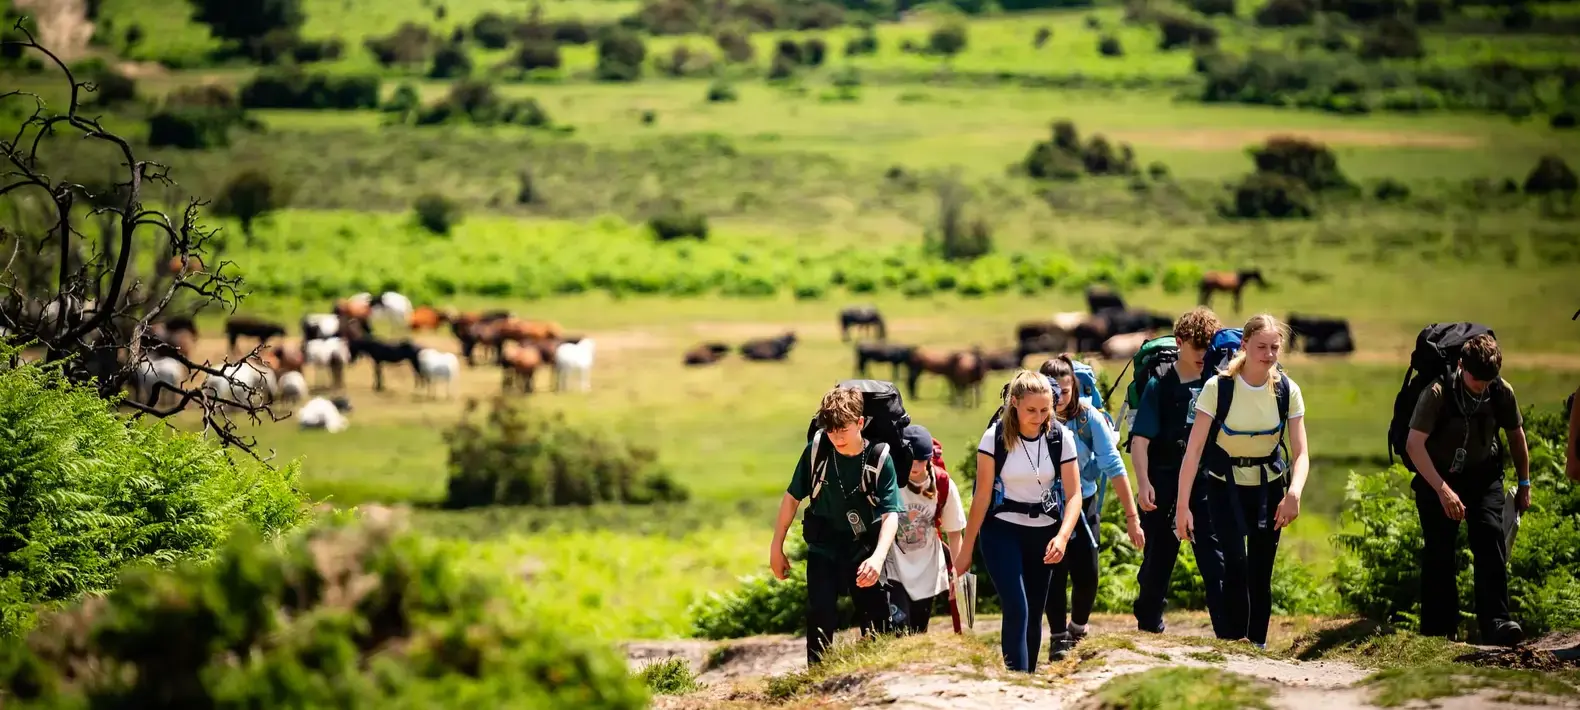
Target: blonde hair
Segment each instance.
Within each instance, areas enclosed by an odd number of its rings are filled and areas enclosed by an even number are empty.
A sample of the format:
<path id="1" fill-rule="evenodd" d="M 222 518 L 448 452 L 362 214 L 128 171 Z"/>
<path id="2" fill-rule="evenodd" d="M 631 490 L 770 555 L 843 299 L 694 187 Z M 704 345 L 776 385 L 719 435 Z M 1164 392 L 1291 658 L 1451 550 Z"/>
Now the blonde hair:
<path id="1" fill-rule="evenodd" d="M 1289 327 L 1270 314 L 1262 313 L 1252 317 L 1244 324 L 1241 349 L 1230 361 L 1225 368 L 1223 374 L 1231 379 L 1240 375 L 1243 370 L 1248 354 L 1245 343 L 1249 342 L 1251 338 L 1265 331 L 1273 331 L 1278 334 L 1281 343 L 1286 342 L 1289 334 Z M 1270 371 L 1270 382 L 1276 384 L 1281 378 L 1278 368 L 1274 367 Z"/>
<path id="2" fill-rule="evenodd" d="M 1003 443 L 1006 452 L 1012 451 L 1020 434 L 1020 426 L 1018 412 L 1014 405 L 1015 400 L 1034 394 L 1044 394 L 1052 396 L 1052 389 L 1046 377 L 1040 373 L 1024 369 L 1020 369 L 1006 386 L 1004 401 L 1004 413 L 1001 419 Z M 1043 425 L 1039 435 L 1046 435 L 1053 422 L 1052 416 Z"/>

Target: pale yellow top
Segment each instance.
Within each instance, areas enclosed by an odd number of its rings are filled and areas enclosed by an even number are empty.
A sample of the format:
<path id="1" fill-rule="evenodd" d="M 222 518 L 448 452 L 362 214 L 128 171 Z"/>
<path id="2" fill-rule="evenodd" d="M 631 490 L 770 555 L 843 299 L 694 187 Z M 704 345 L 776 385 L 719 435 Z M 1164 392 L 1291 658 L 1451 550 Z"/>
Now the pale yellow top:
<path id="1" fill-rule="evenodd" d="M 1236 388 L 1230 408 L 1223 423 L 1227 428 L 1242 432 L 1271 430 L 1279 425 L 1276 391 L 1271 380 L 1260 387 L 1253 387 L 1237 375 L 1233 380 Z M 1229 456 L 1239 458 L 1258 458 L 1273 453 L 1281 436 L 1277 433 L 1248 436 L 1231 434 L 1221 428 L 1216 442 Z M 1207 381 L 1196 400 L 1196 410 L 1210 418 L 1216 409 L 1220 378 L 1215 376 Z M 1304 416 L 1303 396 L 1297 384 L 1285 374 L 1289 390 L 1288 419 Z M 1261 473 L 1258 467 L 1234 467 L 1235 481 L 1241 485 L 1260 485 Z M 1284 474 L 1269 471 L 1269 481 L 1276 480 Z M 1224 480 L 1221 476 L 1209 471 L 1209 475 Z"/>

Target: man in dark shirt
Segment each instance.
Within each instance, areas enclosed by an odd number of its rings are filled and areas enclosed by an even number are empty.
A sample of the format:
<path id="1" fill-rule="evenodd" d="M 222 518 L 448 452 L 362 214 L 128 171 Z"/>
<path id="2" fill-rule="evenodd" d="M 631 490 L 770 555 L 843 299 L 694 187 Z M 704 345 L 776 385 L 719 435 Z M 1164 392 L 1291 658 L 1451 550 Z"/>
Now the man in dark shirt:
<path id="1" fill-rule="evenodd" d="M 1456 373 L 1448 383 L 1436 381 L 1423 390 L 1411 417 L 1406 452 L 1418 472 L 1412 481 L 1424 540 L 1421 612 L 1421 634 L 1453 637 L 1458 627 L 1459 607 L 1456 580 L 1457 533 L 1460 521 L 1466 521 L 1473 560 L 1476 613 L 1483 643 L 1514 645 L 1524 638 L 1521 627 L 1510 618 L 1507 563 L 1503 522 L 1503 463 L 1497 430 L 1505 430 L 1519 479 L 1515 506 L 1522 512 L 1530 506 L 1529 462 L 1522 417 L 1511 386 L 1499 376 L 1502 357 L 1495 339 L 1484 334 L 1465 342 Z"/>
<path id="2" fill-rule="evenodd" d="M 806 637 L 809 666 L 819 663 L 836 630 L 838 596 L 848 592 L 856 606 L 863 631 L 887 632 L 890 611 L 889 598 L 881 577 L 903 512 L 892 451 L 880 461 L 872 442 L 863 439 L 863 401 L 861 391 L 838 387 L 825 395 L 817 417 L 818 431 L 803 450 L 780 506 L 770 553 L 770 566 L 777 579 L 785 579 L 790 566 L 782 545 L 802 499 L 813 496 L 803 521 L 803 535 L 807 542 L 807 614 Z M 864 467 L 877 466 L 875 491 L 864 487 Z M 822 485 L 815 484 L 817 467 L 826 466 Z M 817 461 L 811 460 L 814 443 L 818 446 Z"/>
<path id="3" fill-rule="evenodd" d="M 1163 615 L 1181 542 L 1176 535 L 1174 518 L 1180 469 L 1195 414 L 1195 401 L 1204 384 L 1203 359 L 1220 324 L 1211 310 L 1200 306 L 1180 317 L 1173 330 L 1181 354 L 1172 369 L 1147 384 L 1131 428 L 1132 438 L 1130 452 L 1137 476 L 1141 524 L 1145 535 L 1145 550 L 1138 574 L 1139 592 L 1132 606 L 1139 630 L 1160 633 L 1165 629 Z M 1206 484 L 1193 487 L 1191 506 L 1196 530 L 1192 548 L 1204 583 L 1206 600 L 1215 631 L 1220 628 L 1223 558 L 1206 506 Z"/>

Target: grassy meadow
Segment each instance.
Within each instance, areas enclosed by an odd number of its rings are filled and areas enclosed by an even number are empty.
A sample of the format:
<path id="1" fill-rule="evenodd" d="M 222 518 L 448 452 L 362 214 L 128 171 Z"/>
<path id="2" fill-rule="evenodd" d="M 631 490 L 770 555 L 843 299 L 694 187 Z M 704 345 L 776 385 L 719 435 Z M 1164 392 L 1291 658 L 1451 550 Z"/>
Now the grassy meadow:
<path id="1" fill-rule="evenodd" d="M 685 636 L 687 603 L 764 569 L 773 513 L 821 393 L 852 373 L 852 344 L 839 340 L 837 309 L 872 302 L 888 317 L 892 341 L 941 348 L 1011 348 L 1015 323 L 1084 307 L 1080 289 L 1098 281 L 1117 285 L 1130 305 L 1176 314 L 1196 304 L 1195 280 L 1203 269 L 1262 268 L 1272 287 L 1249 290 L 1239 314 L 1221 294 L 1212 306 L 1233 324 L 1259 311 L 1347 317 L 1360 350 L 1347 357 L 1288 356 L 1285 366 L 1305 392 L 1314 465 L 1304 515 L 1286 535 L 1285 549 L 1325 570 L 1348 472 L 1386 465 L 1386 423 L 1416 332 L 1429 322 L 1473 320 L 1494 326 L 1505 351 L 1505 375 L 1525 405 L 1553 410 L 1580 379 L 1580 224 L 1570 195 L 1527 197 L 1517 187 L 1544 156 L 1580 161 L 1580 133 L 1492 111 L 1372 112 L 1364 115 L 1196 101 L 1192 51 L 1159 49 L 1155 25 L 1125 22 L 1126 8 L 1107 3 L 1085 9 L 972 15 L 965 49 L 947 59 L 901 48 L 926 41 L 941 17 L 932 8 L 876 25 L 877 51 L 845 57 L 844 45 L 866 31 L 851 24 L 823 31 L 775 30 L 752 33 L 755 61 L 665 75 L 657 65 L 680 48 L 719 54 L 707 34 L 649 36 L 639 81 L 597 82 L 598 43 L 561 46 L 562 68 L 493 86 L 501 99 L 533 99 L 549 115 L 550 127 L 393 124 L 386 110 L 249 109 L 258 126 L 205 149 L 146 147 L 149 105 L 108 110 L 102 120 L 170 169 L 178 185 L 147 197 L 153 207 L 219 194 L 240 170 L 268 173 L 287 197 L 244 235 L 237 220 L 215 215 L 221 254 L 253 289 L 239 311 L 280 319 L 298 339 L 297 319 L 353 292 L 395 289 L 433 306 L 509 309 L 595 338 L 598 354 L 591 393 L 555 393 L 542 373 L 531 404 L 647 448 L 692 494 L 688 503 L 575 510 L 443 509 L 448 468 L 445 435 L 469 405 L 500 392 L 500 370 L 488 364 L 463 371 L 455 400 L 428 401 L 413 392 L 409 369 L 386 375 L 388 391 L 374 393 L 366 363 L 350 369 L 351 428 L 336 435 L 298 429 L 292 420 L 243 428 L 280 461 L 300 460 L 305 492 L 335 505 L 411 505 L 424 528 L 454 543 L 460 560 L 497 569 L 536 564 L 557 593 L 525 600 L 607 639 Z M 183 0 L 103 0 L 100 41 L 84 50 L 112 62 L 141 62 L 139 92 L 150 101 L 202 84 L 242 87 L 259 68 L 241 58 L 214 59 L 217 43 Z M 334 73 L 376 72 L 386 102 L 408 81 L 425 103 L 444 101 L 457 84 L 409 67 L 381 68 L 362 42 L 414 21 L 443 36 L 488 11 L 520 18 L 531 6 L 514 0 L 303 0 L 302 37 L 343 41 L 341 58 L 305 66 Z M 1256 168 L 1247 150 L 1283 134 L 1324 144 L 1356 193 L 1324 197 L 1313 219 L 1225 219 L 1231 185 Z M 1379 61 L 1376 72 L 1454 69 L 1496 60 L 1547 68 L 1573 59 L 1580 40 L 1550 34 L 1422 29 L 1426 59 Z M 1018 166 L 1058 119 L 1135 150 L 1134 174 L 1033 181 Z M 992 373 L 976 406 L 950 407 L 941 381 L 927 377 L 907 408 L 943 442 L 951 465 L 970 453 L 1008 373 Z M 938 222 L 941 185 L 961 184 L 965 214 L 991 225 L 993 251 L 977 260 L 947 260 L 923 247 Z M 800 340 L 786 362 L 683 367 L 680 354 L 700 341 L 740 342 L 792 330 Z M 1316 28 L 1264 28 L 1242 18 L 1214 17 L 1225 51 L 1290 51 Z M 780 82 L 763 79 L 780 39 L 824 38 L 829 58 Z M 611 23 L 642 8 L 629 0 L 552 0 L 541 5 L 544 18 Z M 674 200 L 709 219 L 707 239 L 656 241 L 647 222 Z M 52 165 L 76 177 L 102 170 L 107 153 L 63 142 L 46 146 Z M 462 216 L 442 235 L 417 225 L 411 205 L 430 193 L 452 201 Z M 58 105 L 64 89 L 53 75 L 0 72 Z M 203 313 L 201 354 L 221 358 L 223 314 Z M 25 229 L 42 227 L 32 204 L 0 204 L 0 219 Z M 478 79 L 512 53 L 466 45 Z M 1384 180 L 1408 187 L 1408 198 L 1376 199 Z M 417 336 L 421 343 L 457 351 L 449 334 Z M 1101 36 L 1118 39 L 1123 56 L 1099 55 Z M 718 82 L 733 86 L 734 100 L 708 100 Z M 861 78 L 843 94 L 834 83 L 848 70 Z M 1365 28 L 1335 21 L 1336 31 L 1358 38 Z M 128 45 L 123 34 L 135 22 L 143 37 Z M 1538 6 L 1555 17 L 1572 7 Z"/>

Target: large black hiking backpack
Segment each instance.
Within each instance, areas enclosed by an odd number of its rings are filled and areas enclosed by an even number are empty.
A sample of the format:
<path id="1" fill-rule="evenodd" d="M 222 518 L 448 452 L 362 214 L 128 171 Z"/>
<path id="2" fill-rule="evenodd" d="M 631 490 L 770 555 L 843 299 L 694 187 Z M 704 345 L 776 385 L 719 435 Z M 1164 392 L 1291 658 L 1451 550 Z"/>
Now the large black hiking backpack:
<path id="1" fill-rule="evenodd" d="M 1419 332 L 1400 390 L 1396 397 L 1388 432 L 1388 449 L 1390 465 L 1396 452 L 1408 470 L 1417 473 L 1415 465 L 1406 452 L 1406 445 L 1411 417 L 1423 391 L 1434 381 L 1441 379 L 1445 384 L 1451 382 L 1464 344 L 1473 337 L 1484 334 L 1496 337 L 1491 328 L 1480 324 L 1465 322 L 1451 323 L 1433 323 Z"/>
<path id="2" fill-rule="evenodd" d="M 858 389 L 863 395 L 864 438 L 876 445 L 868 451 L 871 457 L 863 472 L 862 489 L 868 496 L 873 505 L 877 505 L 877 475 L 881 471 L 883 456 L 893 460 L 897 476 L 903 475 L 900 470 L 909 471 L 910 459 L 903 444 L 901 432 L 912 423 L 905 409 L 900 391 L 892 382 L 872 379 L 853 379 L 839 382 L 837 387 Z M 820 466 L 820 460 L 832 454 L 832 444 L 824 440 L 814 442 L 811 468 L 813 475 L 813 487 L 809 501 L 816 498 L 822 487 L 826 466 Z M 809 424 L 806 439 L 811 443 L 820 433 L 815 414 Z"/>

